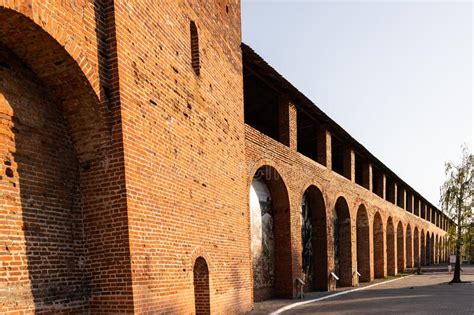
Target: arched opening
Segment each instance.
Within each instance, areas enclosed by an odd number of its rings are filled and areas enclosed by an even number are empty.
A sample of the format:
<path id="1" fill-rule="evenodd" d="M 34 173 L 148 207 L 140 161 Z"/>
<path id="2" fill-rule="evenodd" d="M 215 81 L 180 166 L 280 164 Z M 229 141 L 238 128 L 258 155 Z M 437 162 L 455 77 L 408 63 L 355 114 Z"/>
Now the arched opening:
<path id="1" fill-rule="evenodd" d="M 439 264 L 439 239 L 437 234 L 435 237 L 435 264 Z"/>
<path id="2" fill-rule="evenodd" d="M 408 224 L 406 230 L 406 268 L 413 268 L 413 244 L 412 233 L 410 224 Z"/>
<path id="3" fill-rule="evenodd" d="M 439 262 L 444 263 L 445 263 L 445 245 L 444 240 L 445 239 L 441 238 L 441 261 Z"/>
<path id="4" fill-rule="evenodd" d="M 442 241 L 441 236 L 438 236 L 438 263 L 441 263 L 442 261 Z"/>
<path id="5" fill-rule="evenodd" d="M 421 240 L 421 255 L 420 253 L 421 259 L 421 264 L 422 266 L 426 266 L 427 262 L 426 261 L 426 247 L 425 234 L 424 230 L 421 230 L 420 238 Z"/>
<path id="6" fill-rule="evenodd" d="M 403 226 L 400 220 L 397 226 L 397 268 L 399 272 L 404 272 L 405 270 L 405 262 L 404 235 Z"/>
<path id="7" fill-rule="evenodd" d="M 11 240 L 9 254 L 18 258 L 11 261 L 13 268 L 26 271 L 3 280 L 15 286 L 27 284 L 31 291 L 19 300 L 17 296 L 6 298 L 16 303 L 3 305 L 5 310 L 11 308 L 17 311 L 39 309 L 45 313 L 55 313 L 58 308 L 71 313 L 88 310 L 93 299 L 99 306 L 102 301 L 100 290 L 128 299 L 131 293 L 128 252 L 127 218 L 123 176 L 123 154 L 120 143 L 111 143 L 112 138 L 122 139 L 118 130 L 112 137 L 111 126 L 116 122 L 107 120 L 105 105 L 100 102 L 78 64 L 55 39 L 30 19 L 12 10 L 0 8 L 0 105 L 0 162 L 11 176 L 0 176 L 0 194 L 15 215 L 11 219 L 16 221 L 0 227 L 0 235 L 17 235 Z M 93 271 L 87 268 L 94 268 L 95 275 L 93 282 L 86 276 Z M 108 253 L 113 259 L 104 259 L 104 252 Z M 120 277 L 110 276 L 118 271 L 122 272 Z M 3 266 L 8 270 L 10 263 L 4 262 Z M 0 206 L 0 215 L 7 209 Z M 16 288 L 10 292 L 17 294 Z"/>
<path id="8" fill-rule="evenodd" d="M 430 246 L 430 258 L 431 264 L 435 264 L 435 245 L 436 243 L 434 237 L 434 233 L 431 233 L 430 240 L 431 241 Z"/>
<path id="9" fill-rule="evenodd" d="M 342 287 L 347 286 L 352 286 L 352 264 L 351 229 L 351 222 L 349 208 L 346 201 L 343 197 L 339 197 L 336 202 L 333 213 L 333 229 L 335 274 L 341 279 L 337 283 L 337 285 Z"/>
<path id="10" fill-rule="evenodd" d="M 307 285 L 305 289 L 310 291 L 315 290 L 328 290 L 327 247 L 327 231 L 325 203 L 321 191 L 316 187 L 312 185 L 303 194 L 301 206 L 301 226 L 302 248 L 302 270 L 305 276 L 305 281 Z"/>
<path id="11" fill-rule="evenodd" d="M 210 300 L 209 277 L 209 273 L 208 266 L 205 259 L 202 257 L 198 257 L 195 262 L 193 270 L 194 294 L 195 311 L 196 315 L 203 315 L 210 314 Z"/>
<path id="12" fill-rule="evenodd" d="M 448 263 L 449 256 L 448 249 L 448 245 L 449 245 L 447 237 L 445 236 L 443 244 L 444 244 L 444 262 L 447 263 Z M 474 253 L 471 252 L 471 260 L 473 263 L 474 259 Z M 473 246 L 474 248 L 474 245 Z"/>
<path id="13" fill-rule="evenodd" d="M 446 253 L 445 238 L 442 238 L 441 245 L 441 262 L 444 263 L 446 262 L 446 255 L 445 255 Z"/>
<path id="14" fill-rule="evenodd" d="M 387 226 L 386 230 L 387 236 L 387 273 L 389 276 L 393 276 L 397 274 L 396 260 L 395 249 L 395 234 L 393 221 L 392 217 L 389 217 L 387 221 Z"/>
<path id="15" fill-rule="evenodd" d="M 279 173 L 273 168 L 269 166 L 262 166 L 255 174 L 251 183 L 250 192 L 251 244 L 253 271 L 254 301 L 260 301 L 276 297 L 292 297 L 291 249 L 290 236 L 290 209 L 287 189 Z"/>
<path id="16" fill-rule="evenodd" d="M 440 250 L 439 259 L 439 263 L 443 263 L 443 240 L 441 236 L 439 238 L 439 252 Z"/>
<path id="17" fill-rule="evenodd" d="M 370 249 L 369 245 L 370 237 L 368 215 L 366 209 L 364 205 L 360 205 L 357 214 L 356 222 L 357 252 L 357 270 L 360 274 L 359 280 L 362 282 L 370 282 Z"/>
<path id="18" fill-rule="evenodd" d="M 447 262 L 446 255 L 446 238 L 443 238 L 442 248 L 443 258 L 443 263 L 446 263 Z M 474 260 L 473 254 L 474 256 L 474 254 L 471 250 L 471 261 Z M 474 247 L 470 247 L 473 248 L 474 248 Z"/>
<path id="19" fill-rule="evenodd" d="M 383 224 L 382 219 L 379 213 L 380 212 L 376 212 L 374 217 L 373 228 L 373 233 L 374 255 L 374 274 L 375 278 L 385 278 L 385 272 L 384 249 L 384 243 Z"/>
<path id="20" fill-rule="evenodd" d="M 431 257 L 432 250 L 431 246 L 432 242 L 432 240 L 428 231 L 426 234 L 426 263 L 427 265 L 431 265 L 432 263 L 432 255 Z"/>
<path id="21" fill-rule="evenodd" d="M 414 267 L 416 268 L 420 266 L 420 261 L 419 238 L 419 234 L 418 227 L 415 227 L 414 232 Z"/>

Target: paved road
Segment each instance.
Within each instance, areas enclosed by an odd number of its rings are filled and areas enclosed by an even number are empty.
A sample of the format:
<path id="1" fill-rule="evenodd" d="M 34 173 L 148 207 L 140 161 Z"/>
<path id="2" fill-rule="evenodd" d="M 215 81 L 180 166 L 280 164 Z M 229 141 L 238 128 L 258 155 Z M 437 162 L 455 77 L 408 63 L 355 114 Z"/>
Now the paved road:
<path id="1" fill-rule="evenodd" d="M 474 283 L 451 285 L 447 284 L 453 276 L 446 273 L 434 272 L 416 275 L 381 284 L 358 291 L 336 297 L 299 306 L 287 311 L 281 314 L 410 314 L 474 314 Z M 287 299 L 286 302 L 276 300 L 272 302 L 265 302 L 261 305 L 257 305 L 254 314 L 270 313 L 285 304 L 291 304 Z M 474 266 L 464 266 L 463 281 L 474 281 Z"/>

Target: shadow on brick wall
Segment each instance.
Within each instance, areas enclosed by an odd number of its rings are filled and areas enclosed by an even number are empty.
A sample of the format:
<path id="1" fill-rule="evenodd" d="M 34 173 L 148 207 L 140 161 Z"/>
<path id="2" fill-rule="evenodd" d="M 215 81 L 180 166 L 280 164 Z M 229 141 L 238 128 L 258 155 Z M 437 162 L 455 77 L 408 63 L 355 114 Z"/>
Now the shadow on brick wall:
<path id="1" fill-rule="evenodd" d="M 123 147 L 115 139 L 120 139 L 120 117 L 114 109 L 119 107 L 118 84 L 114 91 L 110 87 L 116 78 L 117 65 L 110 56 L 116 56 L 115 30 L 106 26 L 115 24 L 100 9 L 104 2 L 113 6 L 113 2 L 96 1 L 97 33 L 108 35 L 98 41 L 101 96 L 99 100 L 76 62 L 55 39 L 28 18 L 14 11 L 0 8 L 0 115 L 0 192 L 5 203 L 0 206 L 0 216 L 7 218 L 0 226 L 0 235 L 4 235 L 2 257 L 7 257 L 2 264 L 1 276 L 2 280 L 0 296 L 5 303 L 0 306 L 0 311 L 31 309 L 36 313 L 83 313 L 96 309 L 124 311 L 132 310 L 131 277 L 125 190 L 123 179 Z M 103 302 L 114 295 L 118 296 L 113 303 Z M 113 281 L 120 281 L 121 285 L 116 285 Z"/>

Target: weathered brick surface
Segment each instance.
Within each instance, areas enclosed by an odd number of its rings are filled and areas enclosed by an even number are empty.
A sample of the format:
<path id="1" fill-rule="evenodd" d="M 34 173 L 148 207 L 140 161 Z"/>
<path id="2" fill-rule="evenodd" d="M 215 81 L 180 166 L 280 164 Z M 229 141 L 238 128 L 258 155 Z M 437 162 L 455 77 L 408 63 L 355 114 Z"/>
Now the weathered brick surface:
<path id="1" fill-rule="evenodd" d="M 0 102 L 2 137 L 0 144 L 2 200 L 0 204 L 2 251 L 1 275 L 2 283 L 0 312 L 72 313 L 92 311 L 96 313 L 125 312 L 132 310 L 131 276 L 122 138 L 119 107 L 114 107 L 115 102 L 105 98 L 102 85 L 107 81 L 100 75 L 98 53 L 104 51 L 103 39 L 97 40 L 95 17 L 100 14 L 92 2 L 76 1 L 51 2 L 47 1 L 4 1 L 0 11 L 1 75 Z"/>
<path id="2" fill-rule="evenodd" d="M 115 13 L 122 113 L 123 117 L 125 155 L 125 170 L 127 181 L 134 304 L 136 312 L 151 312 L 190 313 L 194 311 L 193 277 L 193 263 L 198 256 L 204 256 L 209 267 L 211 300 L 211 311 L 215 313 L 244 311 L 250 308 L 251 279 L 249 269 L 249 219 L 244 174 L 244 140 L 240 19 L 240 4 L 229 1 L 216 2 L 200 1 L 168 1 L 154 6 L 148 1 L 124 2 L 116 1 Z M 198 30 L 200 53 L 200 75 L 196 74 L 192 67 L 190 40 L 190 21 L 194 21 Z"/>
<path id="3" fill-rule="evenodd" d="M 367 190 L 372 188 L 372 168 L 362 175 L 366 188 L 355 184 L 354 151 L 344 150 L 342 166 L 345 177 L 332 172 L 331 135 L 323 129 L 318 131 L 319 164 L 297 152 L 297 101 L 283 96 L 277 107 L 281 143 L 244 124 L 240 5 L 239 1 L 105 1 L 1 0 L 0 8 L 0 313 L 81 313 L 104 314 L 131 313 L 241 313 L 251 309 L 254 298 L 250 242 L 249 191 L 253 176 L 261 166 L 271 166 L 280 177 L 271 186 L 275 210 L 276 268 L 275 295 L 293 297 L 302 268 L 300 207 L 302 195 L 310 186 L 318 201 L 314 222 L 324 253 L 316 253 L 321 264 L 314 274 L 326 280 L 313 283 L 313 289 L 333 289 L 336 283 L 325 278 L 334 270 L 333 247 L 333 208 L 340 199 L 340 242 L 346 262 L 344 269 L 346 285 L 357 285 L 357 211 L 362 204 L 367 213 L 364 234 L 364 276 L 367 280 L 405 269 L 407 248 L 425 248 L 426 264 L 447 258 L 440 245 L 445 232 L 434 225 L 443 226 L 446 222 L 433 208 L 421 205 L 426 221 L 382 199 L 385 195 L 384 187 L 391 187 L 390 198 L 406 201 L 405 189 L 387 183 L 385 175 L 376 177 L 375 188 L 381 197 Z M 406 246 L 407 225 L 421 240 L 421 245 Z M 387 242 L 387 223 L 391 217 L 395 236 Z M 191 40 L 191 20 L 195 24 L 199 41 Z M 400 259 L 387 254 L 392 243 L 394 253 L 401 253 Z M 377 212 L 382 222 L 373 222 Z M 404 235 L 397 234 L 399 223 Z"/>

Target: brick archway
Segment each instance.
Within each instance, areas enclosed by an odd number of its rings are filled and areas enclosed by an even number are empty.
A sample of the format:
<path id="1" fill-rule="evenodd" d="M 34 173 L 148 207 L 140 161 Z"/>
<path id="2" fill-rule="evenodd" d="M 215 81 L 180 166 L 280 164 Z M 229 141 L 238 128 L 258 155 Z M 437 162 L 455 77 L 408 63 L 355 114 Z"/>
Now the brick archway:
<path id="1" fill-rule="evenodd" d="M 303 195 L 301 209 L 302 250 L 303 272 L 306 276 L 307 290 L 328 290 L 328 267 L 327 263 L 328 259 L 327 236 L 327 223 L 325 203 L 322 193 L 316 186 L 312 185 L 308 187 Z"/>
<path id="2" fill-rule="evenodd" d="M 426 263 L 427 265 L 431 265 L 433 263 L 432 260 L 432 239 L 428 230 L 426 233 Z"/>
<path id="3" fill-rule="evenodd" d="M 210 292 L 209 278 L 210 278 L 208 266 L 206 260 L 202 257 L 198 257 L 194 263 L 193 272 L 194 294 L 195 311 L 196 315 L 203 315 L 211 313 Z"/>
<path id="4" fill-rule="evenodd" d="M 399 221 L 397 225 L 397 263 L 398 271 L 400 272 L 404 272 L 406 267 L 405 262 L 405 241 L 404 234 L 403 225 L 401 221 Z"/>
<path id="5" fill-rule="evenodd" d="M 441 241 L 441 262 L 444 263 L 446 262 L 446 257 L 445 255 L 446 251 L 445 238 L 442 238 Z"/>
<path id="6" fill-rule="evenodd" d="M 440 242 L 438 235 L 435 235 L 435 264 L 439 264 L 440 252 Z"/>
<path id="7" fill-rule="evenodd" d="M 422 228 L 420 236 L 421 244 L 420 248 L 421 254 L 420 252 L 421 260 L 421 264 L 422 266 L 426 266 L 426 246 L 425 233 L 423 229 Z"/>
<path id="8" fill-rule="evenodd" d="M 421 263 L 420 258 L 420 243 L 419 232 L 418 227 L 415 227 L 414 230 L 413 242 L 414 242 L 413 248 L 414 250 L 414 260 L 413 258 L 414 263 L 414 267 L 417 268 L 420 264 Z"/>
<path id="9" fill-rule="evenodd" d="M 393 276 L 397 274 L 397 266 L 395 250 L 395 233 L 393 221 L 392 217 L 389 217 L 387 221 L 386 234 L 387 235 L 386 239 L 387 245 L 386 244 L 387 252 L 387 274 L 391 276 Z"/>
<path id="10" fill-rule="evenodd" d="M 260 301 L 276 297 L 293 297 L 293 288 L 291 268 L 292 262 L 290 220 L 290 205 L 286 186 L 279 172 L 271 166 L 266 165 L 259 168 L 253 177 L 250 192 L 251 240 L 253 273 L 254 301 Z"/>
<path id="11" fill-rule="evenodd" d="M 406 268 L 413 268 L 413 241 L 412 232 L 410 224 L 408 224 L 406 228 L 406 246 L 405 244 L 406 252 Z"/>
<path id="12" fill-rule="evenodd" d="M 383 222 L 380 213 L 376 212 L 374 216 L 373 227 L 373 233 L 374 255 L 374 274 L 375 278 L 385 278 L 385 271 L 384 248 L 384 243 Z"/>
<path id="13" fill-rule="evenodd" d="M 6 304 L 5 309 L 12 307 L 16 310 L 40 308 L 45 312 L 53 311 L 60 305 L 65 311 L 76 312 L 113 311 L 131 309 L 131 274 L 129 254 L 127 210 L 126 206 L 122 144 L 120 131 L 112 132 L 112 127 L 120 121 L 110 120 L 105 105 L 101 103 L 75 59 L 52 37 L 30 19 L 15 11 L 0 7 L 0 108 L 1 115 L 0 128 L 8 137 L 0 137 L 0 163 L 7 166 L 12 175 L 0 180 L 0 193 L 6 196 L 15 212 L 15 224 L 0 226 L 0 233 L 14 234 L 10 230 L 16 226 L 24 227 L 18 238 L 12 241 L 12 251 L 8 254 L 21 258 L 23 272 L 14 283 L 29 283 L 31 292 L 15 302 L 20 306 Z M 117 305 L 108 305 L 102 301 L 111 297 L 117 301 Z M 92 273 L 96 274 L 91 282 L 86 275 Z M 108 297 L 100 295 L 102 289 L 108 292 Z M 0 204 L 0 214 L 8 210 Z M 102 254 L 108 252 L 107 258 Z"/>
<path id="14" fill-rule="evenodd" d="M 347 286 L 352 286 L 352 260 L 351 221 L 349 208 L 347 202 L 343 197 L 339 197 L 336 202 L 333 212 L 333 230 L 335 271 L 340 279 L 337 283 L 337 285 L 342 287 Z"/>
<path id="15" fill-rule="evenodd" d="M 431 264 L 436 264 L 435 257 L 436 253 L 435 252 L 435 248 L 436 244 L 434 234 L 432 231 L 430 238 L 430 260 Z"/>
<path id="16" fill-rule="evenodd" d="M 357 252 L 357 270 L 360 274 L 360 282 L 367 282 L 371 281 L 370 266 L 370 240 L 369 223 L 367 211 L 364 205 L 360 205 L 357 212 L 356 222 Z"/>

